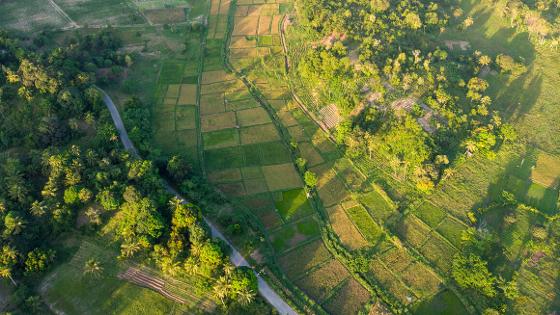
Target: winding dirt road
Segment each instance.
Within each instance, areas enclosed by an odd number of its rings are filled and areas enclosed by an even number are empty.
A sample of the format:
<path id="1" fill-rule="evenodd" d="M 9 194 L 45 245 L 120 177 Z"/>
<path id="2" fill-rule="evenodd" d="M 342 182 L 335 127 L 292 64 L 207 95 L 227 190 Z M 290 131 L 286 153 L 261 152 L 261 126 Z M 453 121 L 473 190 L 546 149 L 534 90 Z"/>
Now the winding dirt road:
<path id="1" fill-rule="evenodd" d="M 114 123 L 124 147 L 136 157 L 140 157 L 138 152 L 134 145 L 128 136 L 126 129 L 117 108 L 107 93 L 98 87 L 98 89 L 102 94 L 104 102 L 109 110 Z M 258 281 L 259 293 L 263 297 L 282 315 L 296 315 L 297 313 L 266 283 L 264 279 L 255 272 Z M 213 237 L 219 238 L 225 242 L 230 247 L 232 252 L 230 256 L 231 262 L 236 266 L 241 266 L 252 267 L 236 249 L 217 228 L 215 225 L 206 218 L 203 218 L 209 226 Z M 186 201 L 168 182 L 162 179 L 167 190 L 178 198 L 184 202 Z"/>

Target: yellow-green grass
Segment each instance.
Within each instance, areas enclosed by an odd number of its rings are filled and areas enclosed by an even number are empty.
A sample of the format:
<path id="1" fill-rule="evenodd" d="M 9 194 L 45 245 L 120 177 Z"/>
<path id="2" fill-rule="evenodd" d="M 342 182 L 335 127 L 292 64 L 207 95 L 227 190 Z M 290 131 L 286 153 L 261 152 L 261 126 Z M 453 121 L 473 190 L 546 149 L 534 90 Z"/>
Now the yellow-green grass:
<path id="1" fill-rule="evenodd" d="M 179 84 L 170 84 L 169 86 L 168 84 L 167 91 L 165 97 L 168 98 L 176 98 L 179 96 L 181 85 Z"/>
<path id="2" fill-rule="evenodd" d="M 235 146 L 239 145 L 239 134 L 237 129 L 233 128 L 234 129 L 226 129 L 217 131 L 207 132 L 202 134 L 203 140 L 203 144 L 205 149 L 212 149 L 228 147 Z"/>
<path id="3" fill-rule="evenodd" d="M 349 218 L 345 211 L 339 206 L 334 206 L 326 210 L 327 211 L 330 223 L 334 231 L 339 238 L 343 245 L 350 250 L 354 250 L 362 248 L 368 245 L 368 243 Z"/>
<path id="4" fill-rule="evenodd" d="M 256 49 L 252 48 L 234 48 L 230 49 L 230 55 L 229 55 L 231 59 L 253 59 L 259 56 L 258 52 Z"/>
<path id="5" fill-rule="evenodd" d="M 166 59 L 162 64 L 162 68 L 160 73 L 159 82 L 161 84 L 177 84 L 181 83 L 184 71 L 184 61 L 180 60 Z"/>
<path id="6" fill-rule="evenodd" d="M 265 165 L 282 164 L 286 163 L 291 162 L 291 153 L 287 147 L 280 140 L 275 142 L 269 142 L 247 145 L 242 147 L 244 153 L 246 166 L 256 166 Z"/>
<path id="7" fill-rule="evenodd" d="M 442 220 L 444 220 L 447 216 L 446 212 L 439 207 L 434 205 L 428 201 L 425 201 L 422 203 L 412 211 L 415 215 L 425 223 L 431 227 L 436 228 Z"/>
<path id="8" fill-rule="evenodd" d="M 205 85 L 215 83 L 234 80 L 235 78 L 232 74 L 228 73 L 223 70 L 216 70 L 212 71 L 206 71 L 202 73 L 202 79 L 201 84 Z"/>
<path id="9" fill-rule="evenodd" d="M 325 180 L 318 185 L 318 190 L 319 196 L 324 206 L 328 207 L 342 202 L 351 198 L 351 193 L 346 188 L 341 180 L 334 176 L 326 180 Z"/>
<path id="10" fill-rule="evenodd" d="M 37 0 L 31 0 L 29 1 L 3 1 L 0 5 L 0 27 L 10 29 L 29 32 L 47 28 L 58 28 L 66 26 L 68 22 L 63 16 L 59 15 L 56 11 L 47 1 Z"/>
<path id="11" fill-rule="evenodd" d="M 429 237 L 432 229 L 413 215 L 411 214 L 403 218 L 403 219 L 398 225 L 398 233 L 401 239 L 404 240 L 416 248 L 420 248 Z"/>
<path id="12" fill-rule="evenodd" d="M 176 130 L 192 129 L 196 128 L 196 107 L 188 105 L 186 106 L 182 106 L 178 105 L 176 108 L 175 117 Z"/>
<path id="13" fill-rule="evenodd" d="M 354 223 L 360 232 L 364 237 L 368 241 L 374 245 L 383 235 L 383 231 L 375 222 L 368 213 L 366 209 L 360 205 L 349 207 L 350 208 L 345 209 L 349 217 Z"/>
<path id="14" fill-rule="evenodd" d="M 312 298 L 319 303 L 332 294 L 332 291 L 350 276 L 349 272 L 346 269 L 338 260 L 334 259 L 322 265 L 317 269 L 312 271 L 304 277 L 301 278 L 296 281 L 296 285 L 309 295 Z"/>
<path id="15" fill-rule="evenodd" d="M 411 288 L 420 299 L 430 296 L 434 295 L 439 289 L 442 284 L 442 282 L 436 274 L 431 270 L 423 264 L 419 262 L 414 262 L 406 268 L 398 273 L 399 276 L 403 282 Z"/>
<path id="16" fill-rule="evenodd" d="M 303 183 L 300 177 L 293 164 L 289 163 L 284 164 L 272 165 L 264 166 L 263 169 L 264 177 L 265 177 L 267 185 L 271 191 L 285 190 L 290 189 L 298 188 L 303 186 Z"/>
<path id="17" fill-rule="evenodd" d="M 240 126 L 250 126 L 263 124 L 272 122 L 268 113 L 264 108 L 260 107 L 256 107 L 249 109 L 243 110 L 236 112 L 238 122 Z"/>
<path id="18" fill-rule="evenodd" d="M 233 80 L 229 80 L 231 81 L 223 81 L 212 83 L 201 85 L 201 93 L 202 95 L 218 93 L 223 93 L 228 90 L 237 85 L 237 82 Z"/>
<path id="19" fill-rule="evenodd" d="M 357 314 L 363 309 L 365 304 L 370 300 L 371 296 L 369 292 L 358 282 L 354 279 L 349 279 L 345 284 L 334 293 L 323 305 L 326 310 L 332 314 Z"/>
<path id="20" fill-rule="evenodd" d="M 280 228 L 270 233 L 273 248 L 278 254 L 285 251 L 320 235 L 320 228 L 318 222 L 311 216 L 290 224 L 284 225 Z"/>
<path id="21" fill-rule="evenodd" d="M 557 295 L 558 295 L 556 286 L 558 274 L 560 273 L 560 263 L 554 257 L 546 256 L 538 260 L 538 266 L 536 267 L 529 261 L 525 262 L 519 270 L 518 279 L 518 284 L 520 295 L 514 302 L 514 308 L 518 314 L 541 314 L 546 313 L 551 309 L 556 309 L 558 306 Z"/>
<path id="22" fill-rule="evenodd" d="M 264 176 L 260 167 L 252 166 L 254 167 L 247 167 L 241 168 L 241 173 L 243 178 L 246 179 L 257 179 L 264 178 Z"/>
<path id="23" fill-rule="evenodd" d="M 291 115 L 289 110 L 288 109 L 284 109 L 277 112 L 277 113 L 280 119 L 280 120 L 285 127 L 289 127 L 294 126 L 298 124 L 297 120 Z"/>
<path id="24" fill-rule="evenodd" d="M 450 257 L 457 253 L 457 249 L 440 236 L 435 234 L 431 234 L 430 238 L 425 241 L 424 245 L 417 250 L 423 255 L 439 269 L 444 272 L 449 272 L 451 267 L 451 261 Z"/>
<path id="25" fill-rule="evenodd" d="M 549 188 L 553 188 L 557 187 L 560 176 L 560 158 L 543 152 L 539 154 L 535 166 L 532 170 L 531 176 L 531 180 L 544 186 Z"/>
<path id="26" fill-rule="evenodd" d="M 182 84 L 180 87 L 180 93 L 178 101 L 178 105 L 196 104 L 197 94 L 197 85 L 195 84 Z"/>
<path id="27" fill-rule="evenodd" d="M 422 315 L 436 315 L 459 314 L 467 314 L 468 312 L 462 303 L 459 299 L 451 290 L 446 289 L 433 296 L 429 298 L 422 300 L 420 303 L 416 304 L 412 307 L 415 314 Z"/>
<path id="28" fill-rule="evenodd" d="M 233 168 L 231 169 L 226 169 L 214 171 L 210 170 L 207 175 L 208 180 L 212 182 L 221 182 L 238 181 L 242 180 L 242 177 L 241 172 L 239 168 Z"/>
<path id="29" fill-rule="evenodd" d="M 200 118 L 202 131 L 205 132 L 215 131 L 225 129 L 235 129 L 237 125 L 236 116 L 234 112 L 222 112 L 224 113 L 219 113 L 207 115 L 202 115 Z"/>
<path id="30" fill-rule="evenodd" d="M 306 244 L 292 250 L 278 258 L 278 261 L 281 267 L 289 278 L 293 279 L 305 273 L 309 269 L 327 260 L 331 259 L 331 255 L 320 239 L 307 244 Z"/>
<path id="31" fill-rule="evenodd" d="M 271 124 L 267 124 L 245 127 L 240 129 L 240 136 L 242 144 L 251 144 L 258 143 L 275 141 L 280 140 L 280 136 L 274 124 L 270 123 Z"/>
<path id="32" fill-rule="evenodd" d="M 206 115 L 225 112 L 225 108 L 223 94 L 219 93 L 214 94 L 201 95 L 200 104 L 200 115 Z"/>
<path id="33" fill-rule="evenodd" d="M 374 279 L 378 282 L 390 293 L 402 303 L 406 305 L 412 303 L 416 301 L 416 297 L 412 291 L 408 289 L 404 283 L 399 279 L 386 267 L 378 260 L 376 259 L 370 263 L 370 268 L 368 272 L 368 276 Z"/>
<path id="34" fill-rule="evenodd" d="M 179 130 L 175 132 L 176 141 L 178 146 L 182 148 L 187 147 L 197 147 L 198 141 L 197 133 L 196 129 L 188 129 L 186 130 Z"/>
<path id="35" fill-rule="evenodd" d="M 253 99 L 244 99 L 242 100 L 232 101 L 228 101 L 226 104 L 226 110 L 229 111 L 237 111 L 258 107 L 261 105 L 255 100 Z"/>
<path id="36" fill-rule="evenodd" d="M 275 205 L 278 212 L 283 218 L 287 221 L 310 214 L 314 211 L 307 198 L 307 195 L 304 189 L 298 188 L 299 189 L 294 189 L 276 193 L 275 196 Z"/>
<path id="37" fill-rule="evenodd" d="M 124 272 L 129 266 L 126 262 L 117 259 L 118 251 L 115 246 L 100 245 L 84 241 L 69 262 L 62 264 L 45 277 L 41 286 L 41 295 L 49 305 L 54 306 L 57 311 L 69 314 L 106 314 L 110 313 L 121 314 L 162 314 L 180 314 L 192 312 L 194 307 L 200 307 L 201 299 L 195 298 L 197 294 L 194 286 L 182 287 L 192 294 L 185 304 L 180 304 L 168 299 L 156 292 L 130 283 L 118 278 L 118 274 Z M 100 263 L 102 270 L 99 277 L 84 275 L 84 266 L 89 259 L 94 259 Z M 202 298 L 207 299 L 203 293 Z"/>
<path id="38" fill-rule="evenodd" d="M 461 238 L 463 233 L 468 227 L 467 225 L 460 221 L 451 217 L 447 217 L 437 226 L 436 231 L 438 232 L 456 247 L 459 248 L 462 242 Z"/>
<path id="39" fill-rule="evenodd" d="M 307 165 L 308 167 L 312 167 L 320 164 L 324 162 L 324 160 L 320 154 L 314 147 L 311 143 L 307 142 L 302 142 L 298 143 L 298 148 L 302 158 L 303 158 L 307 161 Z"/>
<path id="40" fill-rule="evenodd" d="M 208 150 L 204 152 L 204 159 L 205 165 L 207 170 L 217 170 L 244 166 L 244 156 L 242 151 L 239 146 L 234 146 L 220 149 Z"/>

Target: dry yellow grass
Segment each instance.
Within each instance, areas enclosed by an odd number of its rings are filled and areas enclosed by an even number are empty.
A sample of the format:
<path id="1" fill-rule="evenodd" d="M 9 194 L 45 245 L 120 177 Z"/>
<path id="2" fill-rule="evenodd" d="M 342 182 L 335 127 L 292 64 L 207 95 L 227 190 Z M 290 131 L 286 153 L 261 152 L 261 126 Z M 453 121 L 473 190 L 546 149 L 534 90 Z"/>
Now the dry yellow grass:
<path id="1" fill-rule="evenodd" d="M 270 16 L 261 16 L 259 20 L 258 29 L 258 35 L 267 35 L 271 33 L 271 27 L 272 17 Z"/>
<path id="2" fill-rule="evenodd" d="M 248 15 L 249 6 L 247 5 L 245 5 L 239 6 L 239 2 L 235 12 L 235 17 L 246 16 Z"/>
<path id="3" fill-rule="evenodd" d="M 286 163 L 277 165 L 263 166 L 263 173 L 265 177 L 267 185 L 270 191 L 284 190 L 302 187 L 303 183 L 297 171 L 292 163 Z"/>
<path id="4" fill-rule="evenodd" d="M 248 16 L 246 17 L 238 17 L 235 19 L 234 28 L 232 35 L 236 36 L 237 35 L 256 35 L 257 30 L 258 26 L 259 17 Z"/>
<path id="5" fill-rule="evenodd" d="M 256 143 L 269 142 L 273 141 L 280 140 L 280 137 L 277 130 L 275 126 L 271 122 L 271 124 L 258 125 L 249 127 L 242 128 L 240 133 L 241 137 L 241 144 L 251 144 Z"/>
<path id="6" fill-rule="evenodd" d="M 257 44 L 256 39 L 249 39 L 248 40 L 246 36 L 233 36 L 231 40 L 230 48 L 252 48 L 256 47 Z"/>
<path id="7" fill-rule="evenodd" d="M 560 180 L 560 158 L 543 152 L 541 152 L 538 156 L 536 164 L 531 173 L 531 179 L 536 182 L 544 186 L 552 188 L 558 185 L 558 183 Z"/>
<path id="8" fill-rule="evenodd" d="M 279 24 L 282 18 L 283 17 L 279 15 L 275 15 L 272 20 L 271 30 L 271 34 L 279 34 Z"/>
<path id="9" fill-rule="evenodd" d="M 231 80 L 235 79 L 233 75 L 228 73 L 223 70 L 218 70 L 214 71 L 207 71 L 202 73 L 202 79 L 201 84 L 205 85 L 208 84 Z"/>
<path id="10" fill-rule="evenodd" d="M 185 13 L 184 8 L 171 8 L 167 9 L 158 9 L 148 10 L 144 11 L 144 14 L 151 23 L 158 24 L 173 23 L 177 23 L 185 21 Z"/>
<path id="11" fill-rule="evenodd" d="M 197 90 L 197 85 L 193 84 L 182 84 L 180 88 L 180 97 L 179 95 L 178 105 L 181 105 L 196 104 Z"/>
<path id="12" fill-rule="evenodd" d="M 237 112 L 237 120 L 240 126 L 249 126 L 262 124 L 271 122 L 271 120 L 268 113 L 265 109 L 260 107 L 258 107 L 240 111 Z"/>
<path id="13" fill-rule="evenodd" d="M 321 302 L 332 293 L 332 290 L 343 281 L 350 276 L 350 275 L 344 266 L 337 260 L 333 259 L 327 263 L 296 282 L 297 285 L 316 301 Z"/>
<path id="14" fill-rule="evenodd" d="M 365 239 L 356 228 L 353 223 L 348 217 L 345 211 L 339 206 L 333 206 L 327 210 L 330 221 L 333 229 L 340 239 L 344 246 L 351 250 L 359 249 L 368 245 L 368 243 Z"/>
<path id="15" fill-rule="evenodd" d="M 215 94 L 201 95 L 200 106 L 200 111 L 201 115 L 204 115 L 217 113 L 224 112 L 225 108 L 223 94 L 219 93 Z"/>
<path id="16" fill-rule="evenodd" d="M 334 296 L 330 298 L 324 306 L 326 310 L 332 314 L 358 314 L 361 309 L 363 308 L 364 304 L 368 302 L 370 298 L 370 294 L 360 283 L 353 279 L 350 279 L 345 285 L 336 292 Z"/>
<path id="17" fill-rule="evenodd" d="M 178 97 L 180 89 L 180 84 L 169 84 L 168 87 L 166 95 L 166 98 L 174 98 Z"/>
<path id="18" fill-rule="evenodd" d="M 220 7 L 220 0 L 211 0 L 211 6 L 210 15 L 217 15 L 219 13 Z"/>
<path id="19" fill-rule="evenodd" d="M 220 15 L 227 15 L 229 11 L 231 2 L 231 0 L 221 0 L 221 2 L 219 12 Z"/>
<path id="20" fill-rule="evenodd" d="M 203 132 L 215 131 L 224 129 L 235 128 L 236 126 L 236 118 L 234 112 L 225 112 L 221 113 L 207 115 L 201 115 L 201 128 Z"/>

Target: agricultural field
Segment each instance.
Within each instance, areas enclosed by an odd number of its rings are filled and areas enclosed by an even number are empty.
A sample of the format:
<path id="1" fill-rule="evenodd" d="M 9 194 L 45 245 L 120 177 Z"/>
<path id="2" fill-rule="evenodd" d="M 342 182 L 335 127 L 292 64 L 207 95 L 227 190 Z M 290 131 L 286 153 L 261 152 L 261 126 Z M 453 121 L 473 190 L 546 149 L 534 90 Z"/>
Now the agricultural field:
<path id="1" fill-rule="evenodd" d="M 88 240 L 83 240 L 78 242 L 78 250 L 67 263 L 62 264 L 46 276 L 40 287 L 40 293 L 51 307 L 53 311 L 71 314 L 85 313 L 96 314 L 106 314 L 111 311 L 121 314 L 155 313 L 180 314 L 191 311 L 194 309 L 212 311 L 216 306 L 215 302 L 191 284 L 183 281 L 168 281 L 166 286 L 170 291 L 180 295 L 187 303 L 179 303 L 164 297 L 159 293 L 132 283 L 120 278 L 131 264 L 125 261 L 114 264 L 117 260 L 118 250 L 95 243 Z M 97 260 L 101 268 L 98 275 L 84 274 L 84 267 L 89 259 Z M 161 274 L 154 274 L 155 277 L 163 278 Z M 195 292 L 201 292 L 199 298 Z"/>
<path id="2" fill-rule="evenodd" d="M 62 14 L 48 1 L 37 0 L 25 1 L 10 0 L 1 2 L 0 19 L 0 27 L 3 28 L 27 32 L 32 32 L 47 28 L 51 28 L 55 29 L 70 26 L 68 19 Z"/>

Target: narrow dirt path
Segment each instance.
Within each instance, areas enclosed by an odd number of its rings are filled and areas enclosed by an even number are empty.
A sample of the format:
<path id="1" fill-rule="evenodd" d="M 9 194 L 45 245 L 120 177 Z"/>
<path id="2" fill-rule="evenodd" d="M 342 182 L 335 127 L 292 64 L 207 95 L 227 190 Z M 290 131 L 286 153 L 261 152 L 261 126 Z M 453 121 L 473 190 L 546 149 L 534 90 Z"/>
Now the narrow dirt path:
<path id="1" fill-rule="evenodd" d="M 70 24 L 72 28 L 79 28 L 79 26 L 69 15 L 52 0 L 48 0 L 50 5 L 55 9 L 55 11 L 65 18 Z"/>
<path id="2" fill-rule="evenodd" d="M 128 134 L 117 108 L 107 93 L 98 87 L 103 96 L 103 100 L 109 110 L 114 123 L 124 147 L 136 157 L 140 158 L 138 151 L 128 136 Z M 259 293 L 277 310 L 279 314 L 286 315 L 295 315 L 297 314 L 287 302 L 282 299 L 266 282 L 262 277 L 255 272 L 258 281 Z M 218 229 L 214 224 L 204 217 L 205 222 L 210 226 L 212 236 L 223 240 L 231 249 L 230 261 L 236 266 L 243 266 L 253 268 L 240 253 Z M 164 185 L 169 192 L 174 195 L 183 202 L 187 200 L 181 196 L 168 182 L 162 179 Z"/>

